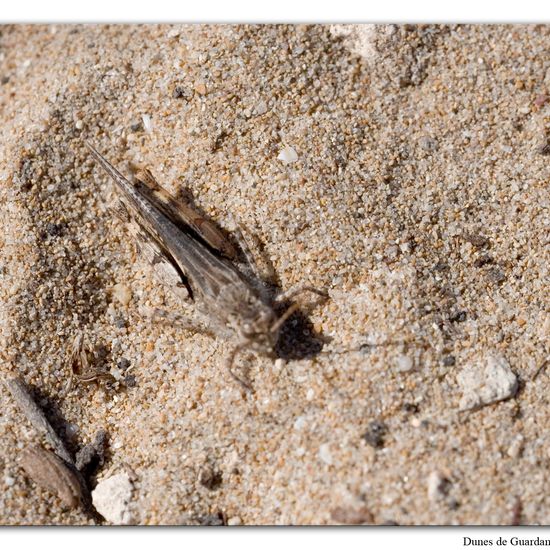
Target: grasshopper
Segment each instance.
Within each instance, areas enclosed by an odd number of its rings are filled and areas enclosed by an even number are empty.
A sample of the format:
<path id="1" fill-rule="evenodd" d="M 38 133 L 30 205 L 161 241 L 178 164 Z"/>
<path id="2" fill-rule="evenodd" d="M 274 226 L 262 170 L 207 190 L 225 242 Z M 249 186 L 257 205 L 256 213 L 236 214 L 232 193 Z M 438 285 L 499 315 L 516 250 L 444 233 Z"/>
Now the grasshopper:
<path id="1" fill-rule="evenodd" d="M 113 180 L 122 196 L 124 204 L 145 235 L 150 261 L 160 268 L 157 272 L 173 278 L 175 272 L 179 280 L 177 288 L 185 294 L 183 274 L 191 291 L 189 297 L 196 301 L 199 308 L 219 328 L 226 329 L 236 337 L 236 343 L 226 359 L 226 364 L 231 375 L 249 391 L 251 386 L 232 370 L 236 356 L 243 350 L 247 349 L 273 356 L 279 330 L 285 322 L 299 307 L 295 302 L 279 317 L 274 308 L 275 304 L 285 302 L 304 292 L 311 292 L 327 299 L 327 294 L 309 286 L 303 285 L 272 298 L 267 287 L 247 277 L 233 262 L 237 254 L 235 247 L 217 227 L 189 205 L 178 201 L 161 188 L 149 171 L 140 172 L 135 183 L 130 182 L 90 144 L 86 142 L 88 148 L 101 166 Z"/>

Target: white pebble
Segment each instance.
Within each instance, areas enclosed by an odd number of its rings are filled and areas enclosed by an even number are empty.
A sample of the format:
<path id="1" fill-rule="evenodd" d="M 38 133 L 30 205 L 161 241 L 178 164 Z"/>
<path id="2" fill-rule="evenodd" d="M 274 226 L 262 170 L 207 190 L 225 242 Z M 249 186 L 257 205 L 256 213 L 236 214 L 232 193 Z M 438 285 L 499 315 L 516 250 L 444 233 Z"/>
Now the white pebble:
<path id="1" fill-rule="evenodd" d="M 314 398 L 315 393 L 313 389 L 311 388 L 307 390 L 306 394 L 306 398 L 309 402 L 310 401 Z"/>
<path id="2" fill-rule="evenodd" d="M 522 435 L 518 435 L 514 440 L 510 446 L 507 451 L 508 456 L 512 458 L 518 458 L 521 454 L 523 450 L 524 443 L 524 439 Z"/>
<path id="3" fill-rule="evenodd" d="M 130 509 L 130 505 L 133 489 L 133 485 L 126 473 L 120 473 L 100 481 L 92 493 L 92 497 L 93 505 L 102 516 L 108 521 L 116 525 L 127 525 L 133 523 L 133 518 Z"/>
<path id="4" fill-rule="evenodd" d="M 268 109 L 267 103 L 265 101 L 261 101 L 256 105 L 255 110 L 256 115 L 261 115 L 266 113 Z"/>
<path id="5" fill-rule="evenodd" d="M 151 119 L 150 115 L 146 114 L 145 114 L 143 115 L 142 116 L 143 126 L 145 130 L 147 133 L 151 133 L 153 129 L 152 119 Z"/>
<path id="6" fill-rule="evenodd" d="M 306 420 L 304 416 L 300 416 L 298 417 L 297 417 L 294 423 L 294 429 L 299 430 L 301 430 L 306 424 Z"/>
<path id="7" fill-rule="evenodd" d="M 289 164 L 298 161 L 298 155 L 293 147 L 288 146 L 283 148 L 279 154 L 277 158 L 286 164 Z"/>
<path id="8" fill-rule="evenodd" d="M 511 397 L 516 393 L 518 386 L 517 378 L 505 359 L 500 356 L 489 356 L 483 364 L 473 364 L 466 367 L 458 374 L 457 380 L 462 389 L 463 395 L 459 405 L 461 410 L 475 409 Z"/>
<path id="9" fill-rule="evenodd" d="M 332 455 L 330 451 L 330 448 L 329 444 L 322 444 L 319 448 L 319 457 L 322 461 L 328 465 L 332 465 L 333 463 Z"/>
<path id="10" fill-rule="evenodd" d="M 242 524 L 242 520 L 240 517 L 236 516 L 233 517 L 229 518 L 228 517 L 227 524 L 229 526 L 237 526 Z"/>
<path id="11" fill-rule="evenodd" d="M 10 487 L 14 485 L 15 484 L 15 480 L 14 478 L 10 476 L 6 476 L 4 479 L 4 482 L 6 486 Z"/>
<path id="12" fill-rule="evenodd" d="M 413 369 L 413 362 L 411 358 L 407 356 L 403 355 L 401 355 L 396 358 L 397 370 L 400 372 L 407 372 Z"/>
<path id="13" fill-rule="evenodd" d="M 119 283 L 113 286 L 113 296 L 123 305 L 127 305 L 130 301 L 132 296 L 130 288 L 126 284 Z"/>

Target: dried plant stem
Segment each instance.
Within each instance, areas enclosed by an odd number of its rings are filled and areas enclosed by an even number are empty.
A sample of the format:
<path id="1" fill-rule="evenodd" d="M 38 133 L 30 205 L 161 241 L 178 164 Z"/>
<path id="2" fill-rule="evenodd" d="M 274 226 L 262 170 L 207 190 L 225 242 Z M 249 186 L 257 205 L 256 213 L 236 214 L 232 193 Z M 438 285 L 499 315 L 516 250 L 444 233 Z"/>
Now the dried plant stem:
<path id="1" fill-rule="evenodd" d="M 4 382 L 20 409 L 38 433 L 46 438 L 47 441 L 54 447 L 56 454 L 60 456 L 66 462 L 74 466 L 74 460 L 62 441 L 53 428 L 45 416 L 43 412 L 36 403 L 30 393 L 25 383 L 19 378 L 14 378 Z"/>

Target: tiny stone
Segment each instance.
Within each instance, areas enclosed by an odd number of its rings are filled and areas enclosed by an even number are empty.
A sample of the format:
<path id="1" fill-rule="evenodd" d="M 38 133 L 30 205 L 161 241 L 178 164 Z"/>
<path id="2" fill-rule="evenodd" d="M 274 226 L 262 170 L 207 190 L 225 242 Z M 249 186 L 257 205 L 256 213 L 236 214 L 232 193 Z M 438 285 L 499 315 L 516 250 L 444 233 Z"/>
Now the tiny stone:
<path id="1" fill-rule="evenodd" d="M 174 91 L 173 89 L 172 97 L 176 99 L 183 99 L 187 101 L 191 100 L 195 92 L 191 89 L 183 86 L 177 85 L 179 86 L 175 86 Z"/>
<path id="2" fill-rule="evenodd" d="M 218 489 L 222 484 L 223 479 L 221 472 L 215 470 L 209 467 L 207 467 L 200 472 L 199 477 L 199 483 L 204 487 L 211 491 Z"/>
<path id="3" fill-rule="evenodd" d="M 465 233 L 464 232 L 463 237 L 464 239 L 469 242 L 474 246 L 479 248 L 482 247 L 486 246 L 489 242 L 488 238 L 481 235 Z"/>
<path id="4" fill-rule="evenodd" d="M 200 525 L 207 526 L 222 526 L 225 524 L 222 512 L 217 514 L 209 514 L 198 519 Z"/>
<path id="5" fill-rule="evenodd" d="M 363 436 L 363 437 L 368 444 L 375 448 L 379 448 L 383 446 L 384 442 L 384 437 L 387 432 L 387 426 L 382 422 L 376 421 L 372 421 L 369 425 L 367 431 Z"/>
<path id="6" fill-rule="evenodd" d="M 490 270 L 487 274 L 487 278 L 492 282 L 496 283 L 496 284 L 500 283 L 504 281 L 506 277 L 502 270 L 498 269 L 499 268 L 495 268 Z"/>
<path id="7" fill-rule="evenodd" d="M 520 457 L 523 450 L 524 440 L 523 436 L 519 435 L 514 440 L 510 446 L 507 451 L 508 456 L 514 459 Z"/>
<path id="8" fill-rule="evenodd" d="M 14 478 L 10 476 L 6 476 L 4 479 L 4 482 L 6 486 L 10 487 L 14 485 L 15 484 L 15 480 Z"/>
<path id="9" fill-rule="evenodd" d="M 143 125 L 141 121 L 135 121 L 130 124 L 130 130 L 133 132 L 137 132 L 143 130 Z"/>
<path id="10" fill-rule="evenodd" d="M 493 262 L 493 259 L 488 255 L 483 255 L 475 260 L 474 265 L 474 266 L 478 268 L 491 263 Z"/>
<path id="11" fill-rule="evenodd" d="M 126 320 L 122 317 L 116 317 L 114 321 L 114 324 L 116 327 L 121 329 L 126 328 Z"/>
<path id="12" fill-rule="evenodd" d="M 266 113 L 268 109 L 267 103 L 265 101 L 260 101 L 256 106 L 255 108 L 255 112 L 258 116 Z"/>
<path id="13" fill-rule="evenodd" d="M 296 430 L 300 430 L 306 425 L 306 421 L 305 417 L 301 416 L 297 417 L 294 423 L 294 429 Z"/>
<path id="14" fill-rule="evenodd" d="M 330 451 L 330 446 L 327 444 L 322 444 L 319 448 L 319 457 L 322 461 L 328 465 L 332 465 L 333 463 L 332 455 Z"/>
<path id="15" fill-rule="evenodd" d="M 483 366 L 476 364 L 469 365 L 462 370 L 457 377 L 458 382 L 462 390 L 463 395 L 459 405 L 461 410 L 474 409 L 512 397 L 516 393 L 518 386 L 517 378 L 504 358 L 499 356 L 489 356 L 485 361 Z"/>
<path id="16" fill-rule="evenodd" d="M 467 317 L 467 313 L 464 311 L 460 311 L 452 314 L 449 318 L 450 322 L 463 322 L 465 321 Z"/>
<path id="17" fill-rule="evenodd" d="M 10 79 L 10 77 L 8 76 L 3 76 L 0 81 L 1 84 L 4 85 L 8 83 Z"/>
<path id="18" fill-rule="evenodd" d="M 206 85 L 202 82 L 196 83 L 194 88 L 196 92 L 200 95 L 205 95 L 207 91 Z"/>
<path id="19" fill-rule="evenodd" d="M 455 356 L 451 355 L 448 355 L 443 358 L 443 365 L 447 367 L 453 366 L 456 364 L 456 360 Z"/>
<path id="20" fill-rule="evenodd" d="M 404 403 L 402 407 L 403 411 L 410 414 L 414 414 L 418 412 L 419 408 L 417 404 L 413 403 Z"/>
<path id="21" fill-rule="evenodd" d="M 227 525 L 230 526 L 237 526 L 242 525 L 242 520 L 240 517 L 236 516 L 232 517 L 227 520 Z"/>
<path id="22" fill-rule="evenodd" d="M 143 127 L 147 133 L 151 133 L 153 129 L 153 125 L 152 121 L 151 116 L 147 114 L 143 114 L 142 117 Z"/>
<path id="23" fill-rule="evenodd" d="M 130 367 L 131 363 L 129 360 L 123 357 L 117 362 L 117 366 L 121 371 L 125 371 L 126 370 Z"/>
<path id="24" fill-rule="evenodd" d="M 413 369 L 413 361 L 410 357 L 403 355 L 399 355 L 396 359 L 397 368 L 398 372 L 407 372 Z"/>
<path id="25" fill-rule="evenodd" d="M 427 136 L 423 137 L 419 139 L 419 144 L 421 148 L 427 151 L 435 151 L 437 148 L 437 141 L 434 139 Z"/>
<path id="26" fill-rule="evenodd" d="M 130 507 L 133 489 L 133 485 L 126 473 L 120 473 L 100 481 L 92 493 L 93 505 L 102 516 L 108 521 L 116 525 L 127 525 L 133 523 Z"/>
<path id="27" fill-rule="evenodd" d="M 83 121 L 81 120 L 77 120 L 75 124 L 76 129 L 81 130 L 83 127 Z"/>
<path id="28" fill-rule="evenodd" d="M 128 305 L 130 301 L 132 296 L 130 288 L 126 285 L 122 283 L 119 283 L 113 286 L 113 296 L 124 306 Z"/>
<path id="29" fill-rule="evenodd" d="M 136 375 L 129 374 L 124 378 L 124 382 L 127 387 L 136 387 L 137 385 L 137 380 L 135 376 Z"/>
<path id="30" fill-rule="evenodd" d="M 56 224 L 52 223 L 47 223 L 46 228 L 46 232 L 51 236 L 55 237 L 62 236 L 64 232 L 65 228 L 65 224 L 61 223 Z"/>
<path id="31" fill-rule="evenodd" d="M 298 160 L 298 156 L 294 148 L 288 146 L 283 148 L 276 159 L 280 160 L 286 164 L 294 163 Z"/>

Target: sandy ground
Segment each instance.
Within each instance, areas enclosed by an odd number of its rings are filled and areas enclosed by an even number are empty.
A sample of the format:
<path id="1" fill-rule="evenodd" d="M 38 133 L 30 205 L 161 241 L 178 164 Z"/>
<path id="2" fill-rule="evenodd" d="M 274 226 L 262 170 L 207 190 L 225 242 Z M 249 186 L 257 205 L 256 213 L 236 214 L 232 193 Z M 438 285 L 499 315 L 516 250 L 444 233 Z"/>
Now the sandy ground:
<path id="1" fill-rule="evenodd" d="M 0 350 L 2 377 L 20 375 L 33 389 L 41 406 L 73 452 L 105 428 L 109 442 L 105 465 L 91 478 L 91 486 L 117 473 L 131 472 L 134 489 L 126 510 L 129 521 L 141 524 L 215 523 L 221 517 L 230 524 L 322 524 L 354 522 L 412 524 L 550 524 L 548 317 L 548 173 L 550 146 L 550 26 L 216 26 L 119 25 L 17 26 L 0 27 L 0 224 Z M 191 315 L 156 280 L 152 268 L 141 260 L 124 223 L 111 214 L 117 193 L 82 144 L 87 138 L 125 173 L 130 163 L 150 168 L 171 193 L 191 192 L 198 207 L 225 229 L 237 221 L 261 243 L 261 256 L 272 263 L 282 290 L 304 281 L 329 292 L 330 299 L 289 323 L 277 360 L 246 354 L 240 358 L 255 391 L 248 395 L 223 367 L 231 342 L 142 316 L 143 305 Z M 40 441 L 3 387 L 0 393 L 0 522 L 8 524 L 87 524 L 94 520 L 62 503 L 26 477 L 16 462 L 23 447 Z M 114 389 L 101 381 L 68 388 L 70 344 L 77 334 L 86 334 L 102 367 L 123 378 Z M 473 408 L 463 407 L 478 391 L 468 383 L 495 362 L 501 365 L 480 384 L 492 385 L 505 368 L 515 384 Z M 289 164 L 278 158 L 282 150 L 297 157 Z"/>

